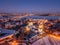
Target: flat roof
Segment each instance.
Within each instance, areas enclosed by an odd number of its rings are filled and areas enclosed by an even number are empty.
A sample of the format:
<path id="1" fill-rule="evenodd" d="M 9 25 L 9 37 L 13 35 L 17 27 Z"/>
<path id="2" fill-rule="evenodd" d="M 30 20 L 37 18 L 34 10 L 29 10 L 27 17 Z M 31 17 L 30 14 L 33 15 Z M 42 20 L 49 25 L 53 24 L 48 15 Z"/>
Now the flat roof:
<path id="1" fill-rule="evenodd" d="M 15 33 L 15 30 L 8 30 L 0 28 L 0 38 L 1 38 L 11 35 Z"/>

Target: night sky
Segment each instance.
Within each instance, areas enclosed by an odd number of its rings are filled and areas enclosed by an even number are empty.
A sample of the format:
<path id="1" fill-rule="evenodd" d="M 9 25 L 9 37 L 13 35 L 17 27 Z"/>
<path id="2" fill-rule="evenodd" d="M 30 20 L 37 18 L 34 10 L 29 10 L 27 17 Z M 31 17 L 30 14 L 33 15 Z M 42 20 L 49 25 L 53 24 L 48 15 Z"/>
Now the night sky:
<path id="1" fill-rule="evenodd" d="M 0 0 L 0 12 L 4 12 L 13 13 L 19 12 L 17 13 L 22 12 L 60 12 L 60 0 Z"/>

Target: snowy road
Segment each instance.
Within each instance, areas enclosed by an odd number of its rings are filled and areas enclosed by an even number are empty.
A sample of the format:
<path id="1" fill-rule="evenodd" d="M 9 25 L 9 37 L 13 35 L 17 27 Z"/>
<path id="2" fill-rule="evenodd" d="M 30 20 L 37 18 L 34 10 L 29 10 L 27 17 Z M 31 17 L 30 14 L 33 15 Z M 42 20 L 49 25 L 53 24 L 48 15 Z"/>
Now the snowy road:
<path id="1" fill-rule="evenodd" d="M 31 43 L 25 44 L 27 43 L 21 45 L 30 45 L 28 44 L 33 45 L 60 45 L 60 36 L 55 36 L 51 34 L 50 34 L 46 35 L 46 36 L 41 38 L 30 44 Z M 5 43 L 4 44 L 0 44 L 1 45 L 5 45 L 5 44 L 8 45 L 10 45 Z M 15 43 L 13 44 L 15 45 Z M 12 42 L 11 41 L 11 43 L 12 43 Z M 18 44 L 17 43 L 17 45 L 18 45 Z"/>
<path id="2" fill-rule="evenodd" d="M 60 37 L 59 37 L 52 35 L 46 35 L 48 36 L 41 38 L 43 39 L 40 39 L 32 44 L 33 45 L 60 45 Z"/>

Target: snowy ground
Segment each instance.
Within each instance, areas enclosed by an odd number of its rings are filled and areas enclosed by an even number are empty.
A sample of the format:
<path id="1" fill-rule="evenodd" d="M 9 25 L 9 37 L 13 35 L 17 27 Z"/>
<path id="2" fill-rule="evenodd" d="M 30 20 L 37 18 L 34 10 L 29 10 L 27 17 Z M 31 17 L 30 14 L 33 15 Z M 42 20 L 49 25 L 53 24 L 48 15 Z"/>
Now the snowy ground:
<path id="1" fill-rule="evenodd" d="M 60 36 L 56 36 L 51 34 L 50 34 L 46 35 L 46 36 L 41 38 L 36 41 L 35 41 L 32 43 L 30 44 L 29 42 L 28 44 L 24 43 L 21 45 L 60 45 Z M 13 45 L 19 45 L 17 44 L 12 42 L 9 44 L 13 43 Z M 5 43 L 3 44 L 0 45 L 10 45 Z M 20 45 L 20 43 L 18 44 Z"/>
<path id="2" fill-rule="evenodd" d="M 60 45 L 60 37 L 57 37 L 53 35 L 46 35 L 48 36 L 41 38 L 43 39 L 40 39 L 32 44 L 33 45 Z"/>

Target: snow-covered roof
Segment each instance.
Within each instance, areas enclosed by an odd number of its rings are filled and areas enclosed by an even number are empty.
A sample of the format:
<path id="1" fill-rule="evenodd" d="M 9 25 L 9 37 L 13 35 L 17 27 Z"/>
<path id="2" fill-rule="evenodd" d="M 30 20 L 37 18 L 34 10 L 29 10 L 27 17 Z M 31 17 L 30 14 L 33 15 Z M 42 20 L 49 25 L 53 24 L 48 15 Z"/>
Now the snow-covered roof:
<path id="1" fill-rule="evenodd" d="M 16 32 L 13 30 L 8 30 L 0 28 L 0 38 L 10 35 L 14 34 Z M 1 36 L 1 34 L 2 34 L 2 35 Z"/>

